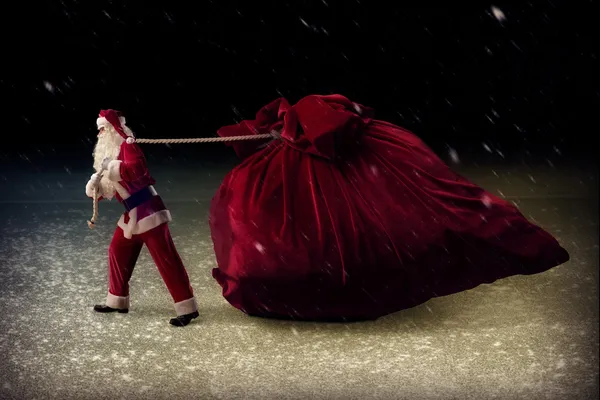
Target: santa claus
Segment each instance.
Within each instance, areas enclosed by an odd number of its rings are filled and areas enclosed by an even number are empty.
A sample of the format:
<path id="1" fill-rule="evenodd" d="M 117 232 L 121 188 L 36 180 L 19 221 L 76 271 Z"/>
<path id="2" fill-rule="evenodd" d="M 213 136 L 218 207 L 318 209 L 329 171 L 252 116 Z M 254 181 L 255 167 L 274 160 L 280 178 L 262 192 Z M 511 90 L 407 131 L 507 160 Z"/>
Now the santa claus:
<path id="1" fill-rule="evenodd" d="M 150 175 L 143 152 L 135 142 L 134 133 L 125 125 L 125 119 L 120 112 L 113 110 L 102 110 L 97 120 L 98 140 L 94 150 L 94 173 L 86 186 L 87 197 L 93 197 L 96 188 L 99 200 L 115 198 L 126 207 L 124 214 L 120 217 L 109 248 L 109 257 L 108 292 L 105 305 L 95 305 L 94 311 L 105 313 L 112 312 L 127 313 L 129 309 L 129 282 L 142 247 L 146 245 L 173 299 L 177 317 L 170 320 L 171 325 L 186 326 L 199 315 L 196 302 L 187 272 L 173 242 L 168 226 L 172 216 L 154 187 L 155 181 Z"/>

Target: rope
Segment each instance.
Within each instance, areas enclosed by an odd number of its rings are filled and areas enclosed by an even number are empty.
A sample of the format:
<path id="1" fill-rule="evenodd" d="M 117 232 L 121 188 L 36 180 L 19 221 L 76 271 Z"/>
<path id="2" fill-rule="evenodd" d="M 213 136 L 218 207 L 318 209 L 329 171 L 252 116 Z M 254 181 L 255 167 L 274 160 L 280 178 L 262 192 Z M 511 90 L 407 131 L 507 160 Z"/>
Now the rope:
<path id="1" fill-rule="evenodd" d="M 239 141 L 271 139 L 278 139 L 281 137 L 279 131 L 274 130 L 267 134 L 250 135 L 244 136 L 221 137 L 199 138 L 167 139 L 135 139 L 135 143 L 148 144 L 162 144 L 185 143 L 211 143 L 216 142 Z M 98 214 L 98 204 L 99 180 L 93 191 L 93 215 L 91 219 L 87 221 L 89 229 L 94 229 Z M 103 171 L 100 171 L 100 178 L 101 176 Z"/>
<path id="2" fill-rule="evenodd" d="M 97 181 L 93 190 L 93 215 L 91 219 L 87 221 L 88 226 L 91 230 L 95 228 L 95 223 L 98 217 L 98 199 L 100 180 L 101 180 L 104 169 L 99 173 Z"/>
<path id="3" fill-rule="evenodd" d="M 207 143 L 218 142 L 235 141 L 254 140 L 271 139 L 279 137 L 276 133 L 269 133 L 267 134 L 263 134 L 244 136 L 221 137 L 201 138 L 168 139 L 135 139 L 135 143 L 150 144 L 161 144 L 184 143 Z"/>
<path id="4" fill-rule="evenodd" d="M 93 215 L 91 219 L 87 221 L 89 229 L 94 229 L 95 227 L 95 223 L 97 219 L 98 215 L 98 189 L 94 187 L 93 194 Z"/>

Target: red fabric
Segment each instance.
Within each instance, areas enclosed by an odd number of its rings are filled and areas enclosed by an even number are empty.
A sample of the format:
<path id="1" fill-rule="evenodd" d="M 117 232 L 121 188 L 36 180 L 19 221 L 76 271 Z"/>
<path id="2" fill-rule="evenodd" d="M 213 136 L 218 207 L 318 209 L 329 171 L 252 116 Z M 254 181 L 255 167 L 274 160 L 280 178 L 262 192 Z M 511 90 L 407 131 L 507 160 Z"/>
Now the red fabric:
<path id="1" fill-rule="evenodd" d="M 514 206 L 457 175 L 415 135 L 390 123 L 371 119 L 371 111 L 339 95 L 325 96 L 312 95 L 291 106 L 283 98 L 271 103 L 259 111 L 255 120 L 221 128 L 219 136 L 262 134 L 282 127 L 282 141 L 274 141 L 259 151 L 256 143 L 242 142 L 232 144 L 244 161 L 226 176 L 211 204 L 210 225 L 218 266 L 212 275 L 223 288 L 223 295 L 232 305 L 251 315 L 315 320 L 371 319 L 420 304 L 434 297 L 455 293 L 516 274 L 532 274 L 545 271 L 568 260 L 569 255 L 550 234 L 528 221 Z"/>
<path id="2" fill-rule="evenodd" d="M 186 269 L 175 247 L 167 224 L 162 224 L 149 231 L 135 236 L 131 239 L 124 238 L 123 229 L 116 227 L 109 249 L 109 292 L 116 296 L 125 297 L 129 295 L 129 282 L 142 248 L 145 243 L 161 275 L 175 303 L 189 299 L 193 297 L 193 292 Z"/>
<path id="3" fill-rule="evenodd" d="M 120 165 L 119 171 L 122 181 L 129 183 L 147 186 L 147 185 L 155 183 L 154 179 L 150 176 L 146 159 L 142 150 L 138 144 L 123 142 L 120 146 L 120 151 L 117 159 L 123 161 Z"/>
<path id="4" fill-rule="evenodd" d="M 117 160 L 121 161 L 119 168 L 121 179 L 118 183 L 131 195 L 148 186 L 157 184 L 155 179 L 150 175 L 146 159 L 141 149 L 137 143 L 129 143 L 123 142 L 120 146 L 120 151 Z M 137 219 L 138 221 L 159 211 L 165 210 L 166 206 L 160 196 L 154 196 L 150 201 L 140 204 L 137 208 L 138 212 Z M 124 223 L 129 223 L 129 212 L 125 210 L 124 217 Z M 121 204 L 124 200 L 118 192 L 114 195 Z M 102 196 L 99 200 L 103 200 Z"/>
<path id="5" fill-rule="evenodd" d="M 110 109 L 106 110 L 101 110 L 98 117 L 104 117 L 124 139 L 127 139 L 128 137 L 121 125 L 119 118 L 123 115 L 120 111 Z"/>

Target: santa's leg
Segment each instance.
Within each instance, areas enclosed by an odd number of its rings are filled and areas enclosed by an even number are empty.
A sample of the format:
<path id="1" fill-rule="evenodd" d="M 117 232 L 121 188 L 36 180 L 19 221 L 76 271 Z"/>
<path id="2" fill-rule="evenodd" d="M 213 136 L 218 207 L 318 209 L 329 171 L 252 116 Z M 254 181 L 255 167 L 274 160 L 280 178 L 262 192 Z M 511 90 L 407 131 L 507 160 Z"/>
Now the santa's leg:
<path id="1" fill-rule="evenodd" d="M 167 224 L 165 223 L 153 229 L 140 235 L 143 239 L 175 303 L 175 310 L 178 317 L 171 320 L 171 324 L 178 326 L 185 326 L 194 318 L 198 317 L 198 310 L 196 302 L 186 269 L 178 253 L 174 244 Z"/>
<path id="2" fill-rule="evenodd" d="M 114 311 L 127 312 L 129 307 L 129 282 L 139 255 L 143 246 L 143 242 L 140 237 L 135 235 L 130 239 L 125 238 L 123 231 L 120 227 L 117 227 L 109 247 L 109 274 L 108 278 L 109 288 L 105 306 L 97 305 L 94 309 L 100 312 L 109 312 Z"/>

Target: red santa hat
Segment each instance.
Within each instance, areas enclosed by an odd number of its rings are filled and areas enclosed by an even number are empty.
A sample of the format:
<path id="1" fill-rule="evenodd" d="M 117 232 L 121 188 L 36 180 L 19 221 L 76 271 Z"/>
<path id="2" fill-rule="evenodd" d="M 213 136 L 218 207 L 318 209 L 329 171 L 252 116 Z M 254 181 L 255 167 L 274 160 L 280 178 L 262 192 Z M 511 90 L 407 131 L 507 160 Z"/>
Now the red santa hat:
<path id="1" fill-rule="evenodd" d="M 98 129 L 106 126 L 109 124 L 118 132 L 121 137 L 127 141 L 127 143 L 131 143 L 136 142 L 130 129 L 126 129 L 125 121 L 126 122 L 125 118 L 120 111 L 109 109 L 107 110 L 101 110 L 98 117 L 97 121 L 97 125 Z"/>

